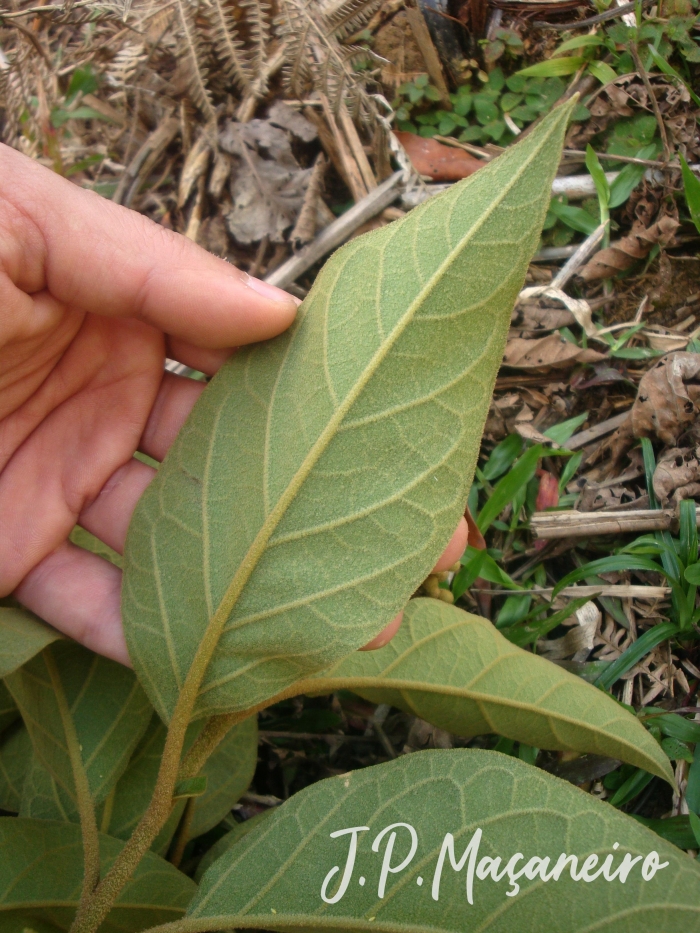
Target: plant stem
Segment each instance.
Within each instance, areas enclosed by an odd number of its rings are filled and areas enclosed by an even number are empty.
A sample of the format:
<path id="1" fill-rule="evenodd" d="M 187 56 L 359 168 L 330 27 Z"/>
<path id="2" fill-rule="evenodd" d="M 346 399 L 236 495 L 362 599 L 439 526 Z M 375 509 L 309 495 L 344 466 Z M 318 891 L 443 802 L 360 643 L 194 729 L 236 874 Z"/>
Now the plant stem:
<path id="1" fill-rule="evenodd" d="M 189 779 L 197 776 L 208 759 L 228 733 L 233 727 L 254 713 L 251 709 L 246 711 L 212 716 L 208 721 L 182 762 L 178 776 L 179 781 Z"/>
<path id="2" fill-rule="evenodd" d="M 74 781 L 81 828 L 84 864 L 84 874 L 80 900 L 80 904 L 86 903 L 100 881 L 100 862 L 99 839 L 94 805 L 87 776 L 82 758 L 80 745 L 74 723 L 64 690 L 59 671 L 50 647 L 42 652 L 44 662 L 51 681 L 62 723 Z"/>
<path id="3" fill-rule="evenodd" d="M 190 797 L 187 801 L 177 831 L 170 855 L 168 859 L 174 867 L 179 868 L 189 837 L 190 830 L 194 813 L 196 798 Z"/>
<path id="4" fill-rule="evenodd" d="M 638 73 L 642 80 L 649 96 L 651 105 L 657 121 L 659 128 L 664 151 L 664 158 L 666 162 L 670 161 L 672 153 L 670 148 L 665 126 L 658 102 L 646 71 L 640 57 L 637 42 L 633 40 L 629 42 L 629 50 Z"/>

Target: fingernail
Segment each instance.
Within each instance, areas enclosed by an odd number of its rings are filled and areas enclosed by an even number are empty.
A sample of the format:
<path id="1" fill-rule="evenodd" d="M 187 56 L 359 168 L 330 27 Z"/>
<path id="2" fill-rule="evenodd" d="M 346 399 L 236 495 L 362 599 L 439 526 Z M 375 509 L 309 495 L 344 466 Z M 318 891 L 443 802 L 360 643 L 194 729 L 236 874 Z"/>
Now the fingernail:
<path id="1" fill-rule="evenodd" d="M 248 276 L 246 284 L 257 293 L 264 297 L 275 301 L 288 303 L 293 302 L 297 307 L 301 304 L 301 300 L 281 289 L 252 276 Z"/>

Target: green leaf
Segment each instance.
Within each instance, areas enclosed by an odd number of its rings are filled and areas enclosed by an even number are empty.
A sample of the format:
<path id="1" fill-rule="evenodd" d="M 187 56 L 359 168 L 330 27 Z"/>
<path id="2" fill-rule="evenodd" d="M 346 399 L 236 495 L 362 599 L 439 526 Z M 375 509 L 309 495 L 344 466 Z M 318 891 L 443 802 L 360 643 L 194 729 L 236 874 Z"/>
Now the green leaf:
<path id="1" fill-rule="evenodd" d="M 700 230 L 700 181 L 688 165 L 681 153 L 679 157 L 681 165 L 685 197 L 692 220 L 699 232 Z"/>
<path id="2" fill-rule="evenodd" d="M 541 748 L 590 752 L 631 762 L 671 781 L 672 775 L 666 756 L 640 723 L 605 694 L 557 666 L 510 643 L 488 621 L 438 600 L 414 599 L 408 605 L 401 628 L 388 645 L 373 652 L 358 652 L 299 687 L 299 691 L 325 693 L 348 688 L 375 703 L 387 703 L 454 733 L 466 736 L 492 732 Z"/>
<path id="3" fill-rule="evenodd" d="M 120 568 L 123 566 L 123 560 L 120 554 L 89 532 L 76 524 L 68 539 L 75 545 L 91 552 L 107 560 Z"/>
<path id="4" fill-rule="evenodd" d="M 53 629 L 32 613 L 25 609 L 0 606 L 0 677 L 4 678 L 42 651 L 45 647 L 63 636 Z"/>
<path id="5" fill-rule="evenodd" d="M 431 930 L 460 933 L 470 929 L 499 933 L 556 929 L 572 933 L 595 930 L 623 933 L 657 933 L 661 929 L 697 929 L 700 924 L 700 868 L 683 853 L 629 817 L 560 780 L 513 757 L 492 751 L 456 749 L 418 752 L 395 761 L 318 782 L 293 796 L 214 864 L 204 876 L 187 916 L 193 919 L 216 918 L 216 928 L 260 928 L 268 930 L 363 931 L 376 927 L 385 933 Z M 586 860 L 591 873 L 607 863 L 614 872 L 628 855 L 637 860 L 623 883 L 598 878 L 587 883 L 571 878 L 572 861 L 561 865 L 561 878 L 544 883 L 539 873 L 552 871 L 561 858 L 574 857 L 576 875 Z M 357 831 L 357 852 L 345 892 L 339 884 L 348 860 L 351 827 L 368 827 Z M 640 869 L 652 851 L 665 866 L 645 881 Z M 528 866 L 531 880 L 522 873 L 513 886 L 508 879 Z M 488 870 L 505 875 L 498 884 L 487 875 Z M 416 848 L 410 847 L 412 835 L 406 825 L 414 829 Z M 468 852 L 459 870 L 452 866 Z M 448 854 L 446 842 L 453 841 L 453 855 Z"/>
<path id="6" fill-rule="evenodd" d="M 562 43 L 552 54 L 557 56 L 565 52 L 585 47 L 596 47 L 605 45 L 603 40 L 596 35 L 585 35 L 577 36 Z"/>
<path id="7" fill-rule="evenodd" d="M 0 680 L 0 734 L 20 717 L 19 710 L 2 680 Z"/>
<path id="8" fill-rule="evenodd" d="M 173 794 L 173 798 L 194 798 L 199 797 L 205 793 L 207 789 L 207 780 L 205 775 L 200 775 L 195 777 L 185 779 L 176 783 Z"/>
<path id="9" fill-rule="evenodd" d="M 601 61 L 591 61 L 588 65 L 588 70 L 601 84 L 606 85 L 616 80 L 619 77 L 612 67 L 605 62 Z"/>
<path id="10" fill-rule="evenodd" d="M 632 192 L 641 181 L 647 168 L 645 165 L 639 165 L 632 163 L 624 167 L 610 185 L 610 193 L 609 208 L 613 209 L 625 203 Z M 635 157 L 646 160 L 653 159 L 657 152 L 657 144 L 651 144 L 637 151 Z"/>
<path id="11" fill-rule="evenodd" d="M 251 717 L 232 728 L 208 760 L 201 773 L 207 782 L 205 793 L 196 798 L 190 836 L 195 837 L 204 833 L 219 823 L 249 786 L 257 761 L 257 723 L 255 717 Z M 102 829 L 111 835 L 123 839 L 128 839 L 150 801 L 156 781 L 165 740 L 166 729 L 155 715 L 107 805 L 109 809 L 102 824 Z M 166 852 L 180 818 L 184 804 L 181 800 L 153 845 L 153 850 L 161 854 Z M 186 752 L 198 734 L 202 723 L 194 723 L 190 727 L 185 745 Z"/>
<path id="12" fill-rule="evenodd" d="M 609 183 L 597 155 L 589 143 L 587 144 L 585 162 L 588 170 L 593 179 L 600 204 L 601 222 L 606 221 L 610 200 L 610 188 Z"/>
<path id="13" fill-rule="evenodd" d="M 507 471 L 516 458 L 520 455 L 523 450 L 524 443 L 522 437 L 518 434 L 510 434 L 495 447 L 483 467 L 482 472 L 485 479 L 489 481 L 497 478 Z"/>
<path id="14" fill-rule="evenodd" d="M 684 815 L 662 819 L 645 818 L 636 814 L 631 814 L 635 819 L 668 841 L 682 849 L 695 848 L 696 841 L 690 825 L 688 816 Z"/>
<path id="15" fill-rule="evenodd" d="M 189 836 L 194 837 L 204 834 L 218 824 L 231 810 L 249 786 L 254 774 L 257 762 L 258 738 L 257 718 L 253 716 L 234 726 L 207 761 L 201 773 L 207 780 L 206 794 L 196 799 Z"/>
<path id="16" fill-rule="evenodd" d="M 595 231 L 599 225 L 595 218 L 586 210 L 571 205 L 563 204 L 555 198 L 550 202 L 550 210 L 556 217 L 572 229 L 589 235 Z"/>
<path id="17" fill-rule="evenodd" d="M 565 445 L 566 443 L 581 425 L 583 425 L 588 418 L 589 412 L 585 411 L 579 415 L 559 423 L 547 429 L 543 434 L 559 445 Z"/>
<path id="18" fill-rule="evenodd" d="M 19 812 L 24 780 L 32 759 L 32 746 L 27 730 L 23 723 L 17 722 L 4 733 L 0 739 L 0 809 L 15 813 Z"/>
<path id="19" fill-rule="evenodd" d="M 22 931 L 22 925 L 36 931 L 47 929 L 35 924 L 52 924 L 49 929 L 68 931 L 80 896 L 83 869 L 80 827 L 74 824 L 6 817 L 0 819 L 0 928 Z M 153 853 L 147 853 L 121 892 L 114 907 L 100 929 L 100 933 L 136 933 L 150 926 L 180 919 L 197 889 L 193 881 Z M 107 836 L 100 836 L 100 850 L 103 876 L 124 844 Z"/>
<path id="20" fill-rule="evenodd" d="M 199 863 L 195 875 L 195 880 L 198 884 L 206 870 L 219 858 L 228 851 L 268 816 L 274 812 L 274 808 L 269 808 L 240 823 L 236 823 L 235 827 L 223 836 L 208 850 Z"/>
<path id="21" fill-rule="evenodd" d="M 104 799 L 123 772 L 152 715 L 152 709 L 133 672 L 119 664 L 95 654 L 72 642 L 62 641 L 51 648 L 63 691 L 73 718 L 91 791 L 96 801 Z M 58 704 L 45 658 L 41 653 L 5 679 L 30 733 L 35 751 L 42 763 L 70 796 L 74 794 L 73 773 Z"/>
<path id="22" fill-rule="evenodd" d="M 76 802 L 55 780 L 34 752 L 30 758 L 29 764 L 23 785 L 19 811 L 19 816 L 35 819 L 79 823 L 79 815 Z"/>
<path id="23" fill-rule="evenodd" d="M 191 668 L 205 633 L 213 654 L 199 691 L 194 716 L 251 708 L 360 647 L 392 619 L 435 563 L 463 513 L 513 305 L 539 236 L 570 110 L 570 104 L 553 111 L 533 133 L 472 176 L 425 203 L 398 222 L 351 241 L 326 262 L 290 331 L 278 339 L 239 350 L 211 381 L 136 508 L 126 543 L 122 609 L 130 657 L 159 714 L 169 720 L 186 677 L 198 684 L 202 671 Z"/>
<path id="24" fill-rule="evenodd" d="M 554 586 L 553 597 L 557 595 L 563 588 L 579 581 L 590 575 L 614 572 L 637 570 L 653 571 L 665 575 L 664 568 L 648 558 L 626 554 L 622 554 L 598 559 L 587 563 L 566 575 Z"/>
<path id="25" fill-rule="evenodd" d="M 647 49 L 654 62 L 661 72 L 677 79 L 688 91 L 695 104 L 700 107 L 700 98 L 684 80 L 681 76 L 659 52 L 654 46 L 650 44 Z"/>
<path id="26" fill-rule="evenodd" d="M 609 689 L 616 681 L 663 641 L 677 634 L 678 628 L 673 622 L 658 623 L 647 631 L 635 641 L 596 679 L 595 684 L 605 689 Z"/>
<path id="27" fill-rule="evenodd" d="M 539 63 L 520 70 L 516 73 L 524 76 L 541 77 L 552 77 L 563 76 L 573 74 L 586 64 L 586 60 L 582 57 L 573 57 L 554 58 Z"/>

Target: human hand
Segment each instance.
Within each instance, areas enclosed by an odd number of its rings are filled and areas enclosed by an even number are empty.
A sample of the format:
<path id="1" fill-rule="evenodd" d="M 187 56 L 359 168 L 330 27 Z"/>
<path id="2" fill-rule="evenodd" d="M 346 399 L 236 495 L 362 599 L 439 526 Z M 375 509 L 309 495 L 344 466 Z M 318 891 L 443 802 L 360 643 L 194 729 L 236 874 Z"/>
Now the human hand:
<path id="1" fill-rule="evenodd" d="M 212 375 L 237 346 L 270 338 L 284 331 L 294 320 L 298 301 L 283 291 L 251 277 L 180 236 L 139 215 L 76 186 L 11 149 L 0 145 L 0 596 L 13 593 L 19 601 L 62 632 L 99 653 L 129 665 L 120 614 L 121 573 L 115 566 L 67 541 L 76 522 L 121 554 L 133 508 L 156 471 L 132 456 L 136 450 L 161 461 L 205 385 L 163 371 L 165 356 Z M 463 519 L 435 570 L 445 569 L 458 559 L 467 544 L 466 524 Z M 386 645 L 400 625 L 401 614 L 366 647 Z"/>

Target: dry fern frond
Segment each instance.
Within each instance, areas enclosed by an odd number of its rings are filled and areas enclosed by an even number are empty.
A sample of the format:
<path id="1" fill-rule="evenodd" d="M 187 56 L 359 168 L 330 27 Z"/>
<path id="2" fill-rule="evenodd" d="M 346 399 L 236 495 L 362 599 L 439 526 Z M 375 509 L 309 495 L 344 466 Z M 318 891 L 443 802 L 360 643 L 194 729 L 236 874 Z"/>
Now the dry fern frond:
<path id="1" fill-rule="evenodd" d="M 255 73 L 250 60 L 250 56 L 244 49 L 244 44 L 239 36 L 233 7 L 228 4 L 223 0 L 211 0 L 211 6 L 205 14 L 210 23 L 212 43 L 228 77 L 242 88 L 248 88 L 254 79 Z"/>
<path id="2" fill-rule="evenodd" d="M 350 109 L 364 120 L 368 119 L 374 107 L 364 88 L 363 80 L 355 71 L 354 67 L 360 57 L 365 58 L 370 54 L 364 49 L 342 46 L 342 39 L 362 27 L 381 4 L 381 0 L 335 0 L 323 3 L 318 0 L 281 0 L 280 11 L 276 21 L 278 35 L 284 40 L 287 49 L 284 82 L 289 91 L 301 100 L 313 90 L 325 95 L 336 113 L 342 101 L 346 100 Z"/>
<path id="3" fill-rule="evenodd" d="M 193 100 L 206 116 L 208 121 L 214 121 L 216 117 L 210 91 L 208 85 L 208 69 L 205 64 L 205 56 L 202 37 L 195 24 L 196 9 L 193 11 L 189 0 L 176 0 L 180 24 L 180 35 L 183 41 L 183 48 L 187 70 L 188 86 Z"/>
<path id="4" fill-rule="evenodd" d="M 126 45 L 119 49 L 104 74 L 106 84 L 114 89 L 114 93 L 110 95 L 112 100 L 123 98 L 126 88 L 132 85 L 137 72 L 147 58 L 146 48 L 143 42 L 134 42 Z"/>

